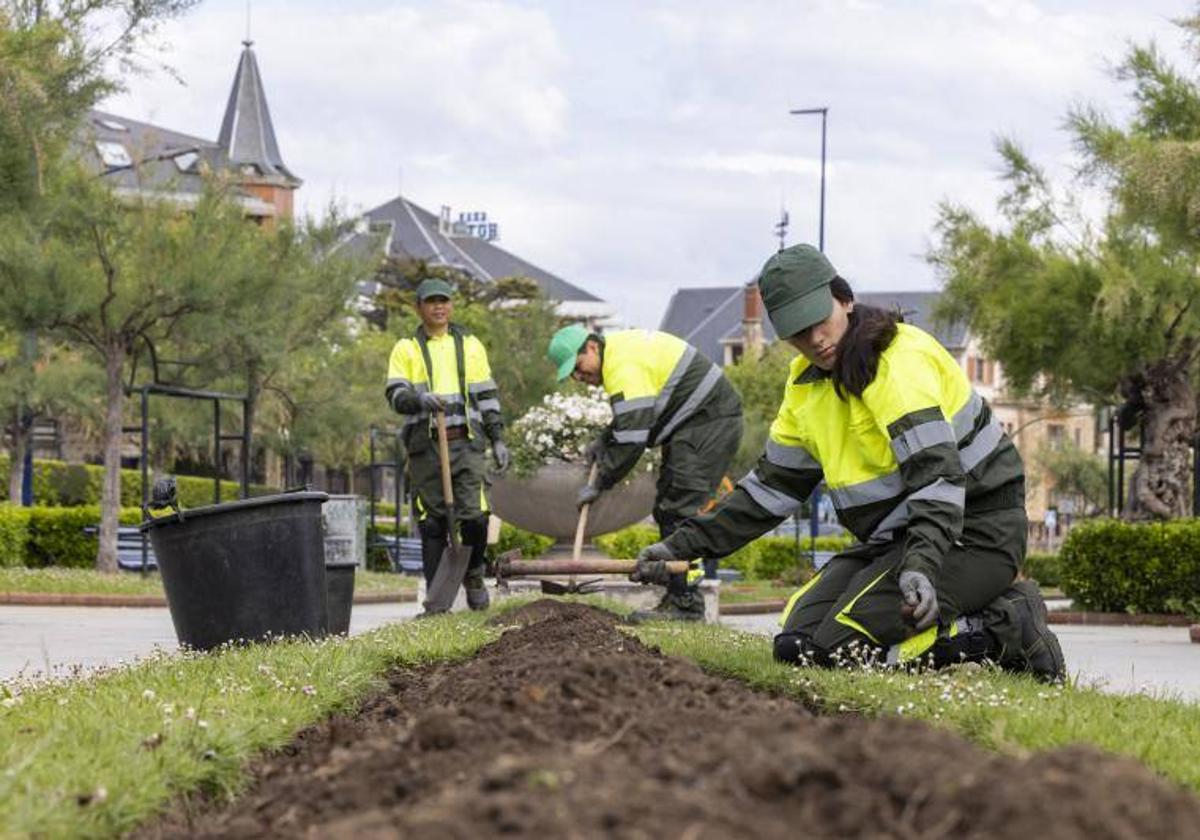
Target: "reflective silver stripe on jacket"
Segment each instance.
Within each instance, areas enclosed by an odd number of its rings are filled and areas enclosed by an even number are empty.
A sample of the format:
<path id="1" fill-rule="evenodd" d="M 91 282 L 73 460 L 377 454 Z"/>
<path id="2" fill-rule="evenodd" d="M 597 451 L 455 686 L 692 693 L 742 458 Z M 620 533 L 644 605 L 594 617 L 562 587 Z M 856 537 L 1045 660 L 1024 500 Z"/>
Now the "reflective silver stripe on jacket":
<path id="1" fill-rule="evenodd" d="M 617 401 L 612 404 L 612 410 L 614 417 L 635 411 L 654 407 L 657 397 L 653 396 L 648 396 L 627 400 L 621 400 Z"/>
<path id="2" fill-rule="evenodd" d="M 666 381 L 662 390 L 655 399 L 655 409 L 654 413 L 655 421 L 662 415 L 671 397 L 695 355 L 697 351 L 694 347 L 688 345 Z"/>
<path id="3" fill-rule="evenodd" d="M 910 494 L 882 519 L 867 540 L 872 543 L 887 542 L 893 538 L 893 531 L 908 524 L 910 517 L 909 502 L 915 500 L 943 501 L 953 504 L 961 509 L 965 507 L 965 488 L 951 483 L 944 479 L 940 478 Z"/>
<path id="4" fill-rule="evenodd" d="M 884 501 L 898 497 L 903 493 L 905 484 L 898 470 L 878 478 L 839 488 L 830 488 L 829 492 L 836 506 L 843 509 Z"/>
<path id="5" fill-rule="evenodd" d="M 947 502 L 961 509 L 965 506 L 965 487 L 954 484 L 943 478 L 939 478 L 933 482 L 915 491 L 908 496 L 908 501 L 921 500 Z"/>
<path id="6" fill-rule="evenodd" d="M 635 429 L 633 430 L 619 430 L 613 432 L 613 438 L 616 443 L 627 444 L 631 443 L 638 444 L 646 444 L 649 439 L 649 429 Z"/>
<path id="7" fill-rule="evenodd" d="M 907 430 L 891 441 L 891 447 L 898 463 L 902 464 L 918 452 L 942 444 L 956 445 L 957 441 L 950 423 L 943 420 L 936 420 L 919 424 Z"/>
<path id="8" fill-rule="evenodd" d="M 489 411 L 500 412 L 500 404 L 497 398 L 488 398 L 479 401 L 478 406 L 479 410 L 484 412 Z"/>
<path id="9" fill-rule="evenodd" d="M 967 402 L 950 420 L 957 440 L 961 441 L 967 437 L 974 428 L 977 420 L 984 407 L 983 398 L 973 389 Z"/>
<path id="10" fill-rule="evenodd" d="M 822 470 L 821 464 L 803 447 L 786 445 L 769 438 L 766 444 L 765 454 L 767 461 L 775 465 L 789 469 L 806 470 Z"/>
<path id="11" fill-rule="evenodd" d="M 469 393 L 474 394 L 497 389 L 497 384 L 492 380 L 491 379 L 478 383 L 468 384 L 467 388 Z"/>
<path id="12" fill-rule="evenodd" d="M 706 373 L 702 380 L 656 436 L 656 440 L 665 440 L 683 422 L 695 413 L 703 401 L 717 384 L 722 375 L 720 370 L 715 366 L 711 366 Z"/>
<path id="13" fill-rule="evenodd" d="M 960 449 L 959 453 L 963 471 L 968 473 L 997 448 L 1003 439 L 1004 433 L 998 421 L 994 418 L 979 431 L 970 444 Z"/>
<path id="14" fill-rule="evenodd" d="M 800 508 L 802 502 L 768 485 L 760 479 L 755 470 L 751 472 L 738 481 L 739 486 L 743 487 L 753 500 L 765 510 L 775 516 L 786 517 L 791 515 Z"/>

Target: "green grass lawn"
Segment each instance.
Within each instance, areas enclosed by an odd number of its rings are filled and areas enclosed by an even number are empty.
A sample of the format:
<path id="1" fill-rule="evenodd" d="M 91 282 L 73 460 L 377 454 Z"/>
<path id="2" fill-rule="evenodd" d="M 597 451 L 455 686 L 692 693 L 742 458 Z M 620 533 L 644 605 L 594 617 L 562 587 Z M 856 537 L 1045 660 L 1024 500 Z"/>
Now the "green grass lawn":
<path id="1" fill-rule="evenodd" d="M 234 794 L 246 783 L 246 763 L 263 751 L 286 744 L 296 732 L 338 710 L 353 709 L 392 667 L 469 657 L 499 632 L 483 623 L 495 610 L 483 614 L 465 613 L 389 626 L 354 638 L 240 647 L 209 654 L 160 655 L 139 663 L 77 679 L 38 684 L 0 683 L 0 834 L 48 836 L 112 836 L 149 819 L 181 793 Z M 1200 791 L 1200 706 L 1167 699 L 1110 695 L 1075 687 L 1048 687 L 1027 679 L 976 667 L 922 674 L 800 669 L 772 662 L 769 639 L 716 626 L 659 624 L 627 630 L 667 654 L 689 657 L 709 671 L 741 680 L 755 688 L 793 696 L 810 707 L 832 713 L 914 717 L 951 728 L 987 748 L 1017 754 L 1081 742 L 1131 756 L 1194 791 Z M 623 612 L 627 609 L 590 597 L 579 599 Z M 527 600 L 511 599 L 502 608 L 518 607 Z"/>
<path id="2" fill-rule="evenodd" d="M 971 666 L 918 674 L 890 671 L 802 669 L 773 662 L 768 638 L 714 625 L 686 626 L 659 624 L 630 629 L 637 637 L 669 654 L 691 658 L 708 671 L 742 680 L 755 688 L 795 696 L 814 709 L 832 713 L 854 713 L 872 716 L 898 715 L 917 718 L 952 729 L 987 748 L 1015 754 L 1086 742 L 1107 751 L 1131 756 L 1178 783 L 1200 792 L 1200 722 L 1200 704 L 1142 695 L 1120 696 L 1074 686 L 1049 687 L 1027 677 Z"/>
<path id="3" fill-rule="evenodd" d="M 468 657 L 499 632 L 482 624 L 486 615 L 462 614 L 388 626 L 361 636 L 241 647 L 210 654 L 162 655 L 137 664 L 84 678 L 30 686 L 0 682 L 0 836 L 111 836 L 125 832 L 154 815 L 180 793 L 232 794 L 245 782 L 244 767 L 257 753 L 288 743 L 296 732 L 340 709 L 353 709 L 391 667 Z"/>
<path id="4" fill-rule="evenodd" d="M 16 568 L 0 568 L 0 592 L 121 595 L 163 595 L 162 582 L 156 572 L 145 576 L 135 573 L 104 574 L 93 570 L 57 568 L 38 569 Z M 394 594 L 416 591 L 417 577 L 385 573 L 361 571 L 356 572 L 355 591 L 360 593 L 383 594 Z"/>
<path id="5" fill-rule="evenodd" d="M 799 587 L 789 585 L 785 586 L 778 585 L 771 581 L 753 581 L 743 582 L 739 581 L 735 583 L 724 582 L 720 585 L 719 596 L 721 604 L 747 603 L 751 602 L 786 599 Z"/>

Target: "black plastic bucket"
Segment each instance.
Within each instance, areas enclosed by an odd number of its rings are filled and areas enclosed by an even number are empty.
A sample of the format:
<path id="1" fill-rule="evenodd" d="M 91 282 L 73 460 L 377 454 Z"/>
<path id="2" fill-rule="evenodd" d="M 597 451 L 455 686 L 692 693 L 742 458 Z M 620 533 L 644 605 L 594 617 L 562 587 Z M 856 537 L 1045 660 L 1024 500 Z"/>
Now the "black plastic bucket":
<path id="1" fill-rule="evenodd" d="M 325 636 L 327 624 L 326 580 L 321 507 L 328 494 L 308 491 L 265 496 L 192 509 L 143 523 L 141 527 L 150 534 L 179 643 L 204 651 L 230 641 L 255 641 L 273 637 L 306 634 L 312 637 Z"/>
<path id="2" fill-rule="evenodd" d="M 350 561 L 327 563 L 325 568 L 327 597 L 328 632 L 332 634 L 348 635 L 350 624 L 355 578 L 357 563 Z"/>

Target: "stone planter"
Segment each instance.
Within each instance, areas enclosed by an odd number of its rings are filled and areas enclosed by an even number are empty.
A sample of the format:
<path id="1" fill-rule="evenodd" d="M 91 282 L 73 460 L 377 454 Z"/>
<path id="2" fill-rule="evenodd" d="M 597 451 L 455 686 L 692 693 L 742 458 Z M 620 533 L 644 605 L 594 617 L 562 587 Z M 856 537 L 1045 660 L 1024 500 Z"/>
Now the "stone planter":
<path id="1" fill-rule="evenodd" d="M 573 541 L 579 515 L 575 502 L 578 491 L 586 481 L 588 473 L 587 465 L 559 463 L 542 466 L 534 475 L 524 478 L 505 476 L 496 479 L 491 492 L 492 510 L 499 518 L 525 530 L 553 537 L 560 543 L 569 543 Z M 635 467 L 635 476 L 607 491 L 591 506 L 585 538 L 611 532 L 636 523 L 650 514 L 654 503 L 656 474 Z"/>
<path id="2" fill-rule="evenodd" d="M 1189 628 L 1189 634 L 1192 643 L 1200 644 L 1200 624 L 1192 624 Z"/>

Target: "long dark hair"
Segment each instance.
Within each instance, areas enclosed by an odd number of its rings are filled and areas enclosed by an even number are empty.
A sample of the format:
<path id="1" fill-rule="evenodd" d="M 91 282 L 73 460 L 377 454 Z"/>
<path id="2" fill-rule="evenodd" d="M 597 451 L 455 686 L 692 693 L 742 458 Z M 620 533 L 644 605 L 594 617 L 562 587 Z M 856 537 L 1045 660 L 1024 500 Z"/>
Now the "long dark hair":
<path id="1" fill-rule="evenodd" d="M 836 394 L 845 401 L 847 392 L 859 398 L 875 377 L 880 357 L 897 335 L 897 323 L 903 319 L 898 312 L 890 312 L 880 308 L 857 303 L 848 316 L 848 327 L 838 345 L 832 378 Z M 852 289 L 845 279 L 835 275 L 829 287 L 834 298 L 844 304 L 855 301 Z"/>

